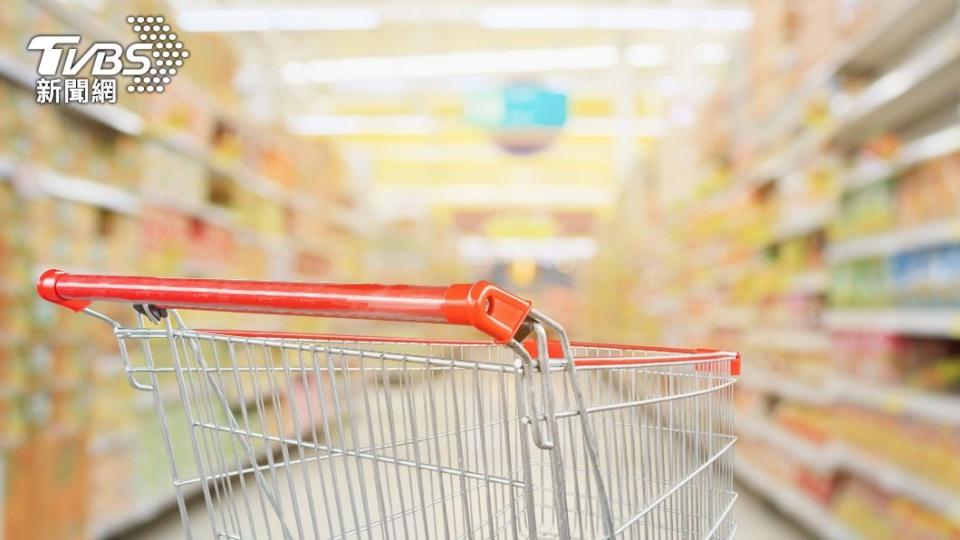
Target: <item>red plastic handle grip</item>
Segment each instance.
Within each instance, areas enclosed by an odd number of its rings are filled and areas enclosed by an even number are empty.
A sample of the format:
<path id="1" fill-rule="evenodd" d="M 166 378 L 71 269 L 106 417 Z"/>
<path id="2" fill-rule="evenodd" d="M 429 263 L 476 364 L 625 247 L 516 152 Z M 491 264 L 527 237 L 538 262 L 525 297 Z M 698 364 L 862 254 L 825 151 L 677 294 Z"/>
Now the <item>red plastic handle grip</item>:
<path id="1" fill-rule="evenodd" d="M 77 311 L 84 310 L 92 301 L 108 301 L 155 305 L 165 308 L 319 316 L 326 317 L 441 323 L 473 326 L 500 343 L 511 341 L 531 309 L 531 303 L 484 281 L 440 287 L 398 285 L 309 283 L 94 275 L 72 274 L 51 268 L 38 278 L 37 291 L 42 298 Z"/>

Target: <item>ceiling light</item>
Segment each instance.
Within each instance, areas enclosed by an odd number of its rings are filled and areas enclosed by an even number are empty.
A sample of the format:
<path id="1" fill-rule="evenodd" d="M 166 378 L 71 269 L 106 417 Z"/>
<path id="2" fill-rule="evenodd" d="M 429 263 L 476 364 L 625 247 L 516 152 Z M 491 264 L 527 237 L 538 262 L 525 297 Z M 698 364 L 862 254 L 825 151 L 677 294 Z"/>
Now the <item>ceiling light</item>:
<path id="1" fill-rule="evenodd" d="M 283 31 L 335 30 L 360 30 L 376 28 L 380 23 L 381 18 L 378 10 L 357 8 L 288 8 L 258 9 L 224 8 L 222 9 L 188 9 L 179 11 L 177 15 L 178 24 L 184 31 L 197 32 L 248 32 L 278 30 Z"/>
<path id="2" fill-rule="evenodd" d="M 282 67 L 282 78 L 289 83 L 319 83 L 366 80 L 394 80 L 492 74 L 547 72 L 610 68 L 617 64 L 619 57 L 618 49 L 611 46 L 594 46 L 592 47 L 498 50 L 486 50 L 440 54 L 387 57 L 362 57 L 304 62 L 289 62 Z"/>
<path id="3" fill-rule="evenodd" d="M 726 8 L 720 9 L 704 9 L 698 10 L 693 13 L 696 28 L 707 31 L 737 32 L 741 32 L 751 29 L 753 22 L 753 13 L 746 9 Z"/>
<path id="4" fill-rule="evenodd" d="M 729 61 L 730 57 L 730 53 L 728 47 L 722 43 L 714 42 L 698 44 L 695 51 L 697 61 L 703 64 L 707 64 L 711 65 L 718 64 L 723 64 Z"/>
<path id="5" fill-rule="evenodd" d="M 656 30 L 685 30 L 690 28 L 691 17 L 690 10 L 670 8 L 600 8 L 588 10 L 588 17 L 591 27 L 603 29 L 633 29 Z"/>
<path id="6" fill-rule="evenodd" d="M 584 28 L 585 22 L 582 9 L 565 7 L 541 8 L 493 8 L 480 10 L 479 19 L 481 26 L 486 28 L 503 29 L 575 29 Z"/>
<path id="7" fill-rule="evenodd" d="M 576 29 L 585 28 L 608 29 L 631 29 L 661 31 L 677 31 L 694 30 L 736 32 L 748 30 L 754 21 L 750 10 L 733 8 L 712 9 L 652 8 L 620 7 L 586 8 L 551 6 L 533 6 L 529 7 L 492 8 L 479 10 L 478 19 L 480 26 L 492 29 Z"/>
<path id="8" fill-rule="evenodd" d="M 640 44 L 629 46 L 626 50 L 626 60 L 627 64 L 633 67 L 654 67 L 662 65 L 665 61 L 666 54 L 664 49 L 661 45 Z"/>
<path id="9" fill-rule="evenodd" d="M 479 236 L 465 235 L 457 239 L 457 250 L 460 257 L 469 260 L 495 261 L 500 260 L 533 259 L 541 263 L 553 263 L 574 259 L 580 260 L 593 258 L 599 249 L 595 239 L 587 237 L 518 238 L 491 238 Z"/>
<path id="10" fill-rule="evenodd" d="M 335 115 L 312 114 L 294 117 L 287 120 L 288 132 L 304 135 L 338 135 L 371 134 L 380 135 L 427 134 L 437 131 L 437 123 L 432 118 L 421 115 L 380 115 L 376 116 L 356 115 Z"/>

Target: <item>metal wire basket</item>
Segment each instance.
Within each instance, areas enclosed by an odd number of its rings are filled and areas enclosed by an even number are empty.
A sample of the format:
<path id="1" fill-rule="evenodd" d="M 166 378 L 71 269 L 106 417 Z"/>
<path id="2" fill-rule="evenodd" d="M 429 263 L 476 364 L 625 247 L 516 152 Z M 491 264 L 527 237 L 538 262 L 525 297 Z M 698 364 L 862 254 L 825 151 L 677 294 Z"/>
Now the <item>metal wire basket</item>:
<path id="1" fill-rule="evenodd" d="M 44 298 L 112 324 L 128 377 L 132 385 L 152 395 L 186 536 L 226 538 L 732 538 L 736 528 L 729 515 L 737 494 L 732 490 L 732 389 L 740 365 L 737 353 L 569 342 L 564 330 L 525 301 L 485 282 L 446 288 L 289 283 L 77 275 L 51 270 L 42 275 L 37 289 Z M 177 308 L 424 321 L 471 325 L 487 333 L 494 341 L 416 340 L 189 328 Z M 94 300 L 132 303 L 137 310 L 137 326 L 126 327 L 87 306 Z M 201 510 L 187 505 L 189 496 L 202 492 Z"/>

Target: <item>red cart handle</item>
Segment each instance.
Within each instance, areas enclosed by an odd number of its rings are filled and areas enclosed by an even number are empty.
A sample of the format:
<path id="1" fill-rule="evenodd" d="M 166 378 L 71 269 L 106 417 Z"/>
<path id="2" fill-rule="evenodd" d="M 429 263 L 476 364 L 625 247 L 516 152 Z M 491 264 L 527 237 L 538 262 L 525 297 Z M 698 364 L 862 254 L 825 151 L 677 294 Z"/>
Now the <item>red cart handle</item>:
<path id="1" fill-rule="evenodd" d="M 51 268 L 38 278 L 37 291 L 42 298 L 77 311 L 84 310 L 92 301 L 108 301 L 155 305 L 164 308 L 318 316 L 326 317 L 442 323 L 472 326 L 493 338 L 496 342 L 504 343 L 512 340 L 531 309 L 531 303 L 485 281 L 439 287 L 399 285 L 311 283 L 92 275 L 72 274 Z"/>

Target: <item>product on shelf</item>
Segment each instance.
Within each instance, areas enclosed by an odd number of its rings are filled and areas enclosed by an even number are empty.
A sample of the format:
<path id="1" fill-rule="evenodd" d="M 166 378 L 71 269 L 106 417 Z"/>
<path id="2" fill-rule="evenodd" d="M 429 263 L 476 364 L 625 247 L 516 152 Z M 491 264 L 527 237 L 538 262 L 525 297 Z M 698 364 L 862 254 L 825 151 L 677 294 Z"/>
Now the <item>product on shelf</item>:
<path id="1" fill-rule="evenodd" d="M 942 515 L 932 511 L 906 498 L 888 494 L 865 481 L 852 478 L 839 489 L 832 505 L 833 512 L 854 531 L 865 538 L 881 540 L 895 540 L 905 538 L 929 540 L 953 540 L 960 537 L 960 528 Z"/>
<path id="2" fill-rule="evenodd" d="M 852 377 L 892 385 L 904 385 L 931 391 L 954 391 L 960 384 L 957 372 L 960 367 L 957 343 L 943 340 L 918 338 L 872 333 L 839 333 L 834 336 L 833 344 L 834 358 L 840 372 Z"/>
<path id="3" fill-rule="evenodd" d="M 947 244 L 928 248 L 906 251 L 893 255 L 889 261 L 889 269 L 891 293 L 896 304 L 904 306 L 939 307 L 960 307 L 960 244 Z"/>
<path id="4" fill-rule="evenodd" d="M 851 405 L 837 404 L 829 407 L 790 403 L 784 403 L 774 411 L 774 418 L 778 424 L 808 439 L 820 442 L 841 441 L 857 452 L 861 452 L 864 456 L 872 457 L 934 486 L 939 486 L 948 492 L 960 491 L 960 472 L 955 465 L 955 455 L 960 449 L 960 430 L 926 421 Z"/>
<path id="5" fill-rule="evenodd" d="M 831 306 L 849 308 L 877 308 L 889 306 L 891 299 L 889 268 L 885 259 L 879 258 L 869 258 L 849 261 L 831 267 L 828 299 Z"/>
<path id="6" fill-rule="evenodd" d="M 0 538 L 64 539 L 93 537 L 109 526 L 142 519 L 144 509 L 174 504 L 166 455 L 152 403 L 130 386 L 109 327 L 78 326 L 72 312 L 35 299 L 32 283 L 40 266 L 113 274 L 195 275 L 255 279 L 285 279 L 296 273 L 316 279 L 335 271 L 328 255 L 357 240 L 348 233 L 332 234 L 330 203 L 346 209 L 351 201 L 339 152 L 327 141 L 298 139 L 227 115 L 234 70 L 220 44 L 203 49 L 194 39 L 189 45 L 193 54 L 184 71 L 163 95 L 123 95 L 119 106 L 143 120 L 145 136 L 124 135 L 62 107 L 37 105 L 32 91 L 0 78 L 0 281 Z M 0 59 L 34 65 L 22 48 L 33 34 L 75 34 L 79 32 L 50 12 L 55 3 L 13 0 L 0 9 Z M 48 179 L 100 183 L 110 193 L 127 193 L 136 203 L 119 210 L 105 203 L 40 188 Z M 191 321 L 201 327 L 250 327 L 242 315 L 191 313 Z M 190 428 L 176 388 L 169 388 L 164 408 L 173 429 Z M 276 318 L 277 330 L 318 331 L 324 322 Z M 282 396 L 266 406 L 278 408 L 279 421 L 292 428 L 290 410 L 298 396 Z M 96 305 L 97 309 L 126 324 L 135 316 L 128 306 Z M 184 434 L 173 451 L 179 463 L 192 463 L 194 454 Z M 117 31 L 127 31 L 121 18 L 112 13 L 104 21 L 117 20 Z M 204 77 L 201 91 L 191 84 L 190 74 Z M 153 2 L 140 6 L 148 12 L 166 12 Z M 65 14 L 81 8 L 64 3 Z M 293 197 L 276 196 L 289 187 Z"/>
<path id="7" fill-rule="evenodd" d="M 922 163 L 904 174 L 897 187 L 897 207 L 896 218 L 899 225 L 907 227 L 950 217 L 955 217 L 960 209 L 960 151 Z"/>
<path id="8" fill-rule="evenodd" d="M 845 197 L 830 226 L 829 231 L 832 239 L 841 240 L 883 232 L 896 225 L 895 216 L 896 202 L 894 189 L 889 182 L 878 182 L 859 189 L 849 194 Z"/>

